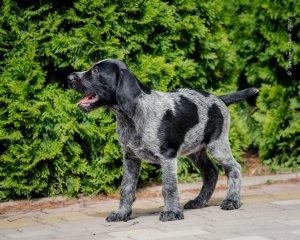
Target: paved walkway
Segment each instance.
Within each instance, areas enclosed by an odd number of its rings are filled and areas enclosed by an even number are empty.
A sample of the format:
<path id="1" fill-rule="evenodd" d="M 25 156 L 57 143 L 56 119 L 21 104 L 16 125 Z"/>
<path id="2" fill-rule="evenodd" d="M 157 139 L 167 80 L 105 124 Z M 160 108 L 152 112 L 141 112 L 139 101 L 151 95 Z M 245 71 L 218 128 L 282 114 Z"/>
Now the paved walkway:
<path id="1" fill-rule="evenodd" d="M 127 222 L 115 223 L 106 223 L 105 216 L 118 207 L 118 200 L 86 201 L 78 202 L 65 207 L 50 209 L 39 209 L 35 211 L 25 212 L 16 211 L 9 213 L 0 214 L 0 239 L 44 240 L 48 239 L 77 240 L 102 239 L 107 240 L 120 239 L 138 239 L 191 240 L 195 239 L 212 240 L 216 239 L 237 240 L 300 240 L 300 174 L 288 174 L 269 176 L 243 178 L 242 197 L 242 206 L 239 210 L 231 211 L 223 211 L 218 207 L 225 193 L 224 185 L 226 184 L 225 180 L 220 180 L 217 189 L 210 202 L 210 206 L 203 209 L 189 210 L 184 210 L 185 220 L 161 223 L 158 218 L 163 205 L 163 200 L 160 194 L 161 186 L 148 188 L 139 191 L 133 210 L 133 219 Z M 181 198 L 182 204 L 196 196 L 200 185 L 194 184 L 180 184 Z M 0 203 L 0 211 L 10 204 L 14 207 L 16 203 Z M 143 199 L 138 197 L 143 195 Z"/>

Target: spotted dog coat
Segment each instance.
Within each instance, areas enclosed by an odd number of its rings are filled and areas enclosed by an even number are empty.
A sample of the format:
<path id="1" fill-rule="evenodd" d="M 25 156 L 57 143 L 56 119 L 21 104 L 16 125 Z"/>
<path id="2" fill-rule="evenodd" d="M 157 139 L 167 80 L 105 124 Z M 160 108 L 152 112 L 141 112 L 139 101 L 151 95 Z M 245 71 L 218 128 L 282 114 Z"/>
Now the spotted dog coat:
<path id="1" fill-rule="evenodd" d="M 200 170 L 203 180 L 203 186 L 198 196 L 184 205 L 185 209 L 203 208 L 209 200 L 215 188 L 218 176 L 218 170 L 207 155 L 207 149 L 215 160 L 219 162 L 224 169 L 228 178 L 228 192 L 220 207 L 226 210 L 238 209 L 240 205 L 240 166 L 235 160 L 232 155 L 228 139 L 228 134 L 230 122 L 229 114 L 226 105 L 242 100 L 257 94 L 258 90 L 254 88 L 247 89 L 231 94 L 223 96 L 216 96 L 209 93 L 188 89 L 181 89 L 170 92 L 159 92 L 144 87 L 137 79 L 124 62 L 112 58 L 95 63 L 89 71 L 73 73 L 68 76 L 70 88 L 83 93 L 87 95 L 77 104 L 82 110 L 89 111 L 102 106 L 106 106 L 116 114 L 117 124 L 117 131 L 124 154 L 123 166 L 124 172 L 121 187 L 121 196 L 119 209 L 107 217 L 107 221 L 127 221 L 130 217 L 142 160 L 161 165 L 163 180 L 163 195 L 165 204 L 160 216 L 160 221 L 169 221 L 183 219 L 183 212 L 180 206 L 177 182 L 177 158 L 183 155 L 187 156 Z"/>

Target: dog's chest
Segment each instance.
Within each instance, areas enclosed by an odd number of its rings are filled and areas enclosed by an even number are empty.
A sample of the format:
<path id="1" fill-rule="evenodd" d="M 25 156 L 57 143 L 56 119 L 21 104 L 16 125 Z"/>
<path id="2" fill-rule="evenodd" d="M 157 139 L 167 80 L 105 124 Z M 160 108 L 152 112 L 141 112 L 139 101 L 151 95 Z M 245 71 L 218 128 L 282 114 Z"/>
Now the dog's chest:
<path id="1" fill-rule="evenodd" d="M 137 131 L 135 127 L 131 125 L 118 125 L 117 130 L 118 135 L 119 137 L 119 141 L 123 148 L 124 149 L 128 149 L 133 152 L 134 152 L 137 157 L 148 162 L 155 163 L 159 163 L 159 159 L 157 155 L 155 154 L 156 150 L 155 151 L 156 146 L 155 144 L 151 144 L 151 136 L 145 136 L 145 132 L 143 131 Z"/>
<path id="2" fill-rule="evenodd" d="M 135 126 L 131 123 L 117 122 L 117 130 L 119 141 L 122 146 L 127 147 L 131 146 L 134 148 L 140 147 L 141 143 L 141 134 L 139 134 L 136 130 Z"/>

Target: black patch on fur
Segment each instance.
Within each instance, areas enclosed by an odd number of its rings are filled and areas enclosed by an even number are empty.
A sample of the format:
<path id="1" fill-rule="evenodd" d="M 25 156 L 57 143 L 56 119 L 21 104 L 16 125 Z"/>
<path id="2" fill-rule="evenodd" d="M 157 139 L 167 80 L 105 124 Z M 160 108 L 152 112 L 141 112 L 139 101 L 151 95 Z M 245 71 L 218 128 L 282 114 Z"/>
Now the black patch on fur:
<path id="1" fill-rule="evenodd" d="M 168 158 L 172 158 L 176 157 L 179 148 L 183 142 L 185 135 L 189 129 L 196 125 L 199 121 L 198 111 L 196 104 L 191 101 L 187 98 L 181 95 L 179 103 L 175 103 L 175 115 L 171 110 L 167 110 L 162 119 L 160 126 L 158 130 L 158 136 L 160 140 L 160 153 Z"/>
<path id="2" fill-rule="evenodd" d="M 152 163 L 159 163 L 159 157 L 152 151 L 146 148 L 142 148 L 144 149 L 139 150 L 141 149 L 136 150 L 138 156 L 143 159 L 146 160 L 150 161 Z"/>
<path id="3" fill-rule="evenodd" d="M 140 87 L 141 85 L 134 75 L 130 71 L 126 70 L 122 70 L 118 80 L 118 85 L 116 91 L 116 100 L 118 105 L 124 114 L 128 116 L 128 117 L 132 117 L 135 112 L 137 100 L 136 102 L 137 97 L 141 94 L 141 89 Z"/>
<path id="4" fill-rule="evenodd" d="M 208 110 L 208 119 L 205 127 L 203 143 L 208 143 L 219 138 L 220 134 L 221 134 L 224 121 L 224 118 L 219 107 L 218 107 L 215 103 L 211 105 Z"/>
<path id="5" fill-rule="evenodd" d="M 151 94 L 152 90 L 149 88 L 145 86 L 139 82 L 138 82 L 140 87 L 143 91 L 143 92 L 147 94 Z"/>
<path id="6" fill-rule="evenodd" d="M 209 97 L 210 95 L 210 93 L 199 90 L 194 90 L 196 91 L 205 97 Z"/>

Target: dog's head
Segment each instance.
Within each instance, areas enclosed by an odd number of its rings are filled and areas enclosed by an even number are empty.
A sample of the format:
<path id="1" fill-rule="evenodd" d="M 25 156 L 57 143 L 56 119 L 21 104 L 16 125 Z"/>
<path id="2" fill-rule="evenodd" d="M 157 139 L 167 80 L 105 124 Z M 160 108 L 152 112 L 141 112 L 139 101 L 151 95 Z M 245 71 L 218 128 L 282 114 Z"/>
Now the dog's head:
<path id="1" fill-rule="evenodd" d="M 78 104 L 79 108 L 87 112 L 102 106 L 112 107 L 117 106 L 119 110 L 123 111 L 128 115 L 134 114 L 136 99 L 142 92 L 143 87 L 136 78 L 125 63 L 119 60 L 111 59 L 106 60 L 94 64 L 90 69 L 84 72 L 74 72 L 68 76 L 69 83 L 69 87 L 74 90 L 85 94 L 84 98 L 80 100 Z"/>

